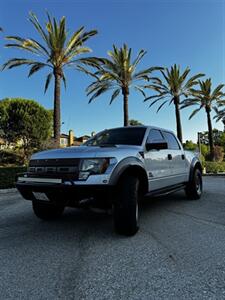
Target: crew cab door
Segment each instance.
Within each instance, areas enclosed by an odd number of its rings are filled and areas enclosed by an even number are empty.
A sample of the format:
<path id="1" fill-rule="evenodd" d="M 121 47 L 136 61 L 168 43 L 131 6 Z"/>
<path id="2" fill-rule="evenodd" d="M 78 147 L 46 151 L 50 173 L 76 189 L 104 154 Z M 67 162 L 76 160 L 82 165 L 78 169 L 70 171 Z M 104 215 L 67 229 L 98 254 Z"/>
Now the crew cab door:
<path id="1" fill-rule="evenodd" d="M 149 191 L 157 190 L 172 185 L 171 180 L 173 178 L 171 174 L 171 166 L 172 162 L 168 158 L 168 156 L 170 152 L 171 151 L 167 149 L 163 149 L 157 150 L 153 149 L 148 151 L 146 149 L 144 154 L 146 171 L 148 175 Z M 156 129 L 151 129 L 147 138 L 146 143 L 147 143 L 167 142 L 166 141 L 160 130 Z"/>
<path id="2" fill-rule="evenodd" d="M 178 141 L 174 134 L 170 132 L 163 130 L 162 133 L 165 139 L 168 144 L 169 158 L 170 156 L 171 166 L 171 176 L 173 176 L 173 185 L 178 184 L 187 181 L 187 167 L 185 155 L 183 148 Z"/>

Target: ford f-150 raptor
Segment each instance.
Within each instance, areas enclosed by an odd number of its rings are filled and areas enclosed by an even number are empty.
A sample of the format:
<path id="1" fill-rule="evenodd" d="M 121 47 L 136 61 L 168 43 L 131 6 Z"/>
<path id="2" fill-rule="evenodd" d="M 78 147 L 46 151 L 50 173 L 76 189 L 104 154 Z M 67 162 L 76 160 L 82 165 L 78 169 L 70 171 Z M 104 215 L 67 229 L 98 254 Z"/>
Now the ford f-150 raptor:
<path id="1" fill-rule="evenodd" d="M 32 200 L 33 210 L 37 217 L 47 220 L 61 216 L 66 206 L 73 207 L 82 207 L 86 203 L 95 203 L 95 205 L 107 208 L 112 208 L 115 231 L 125 235 L 134 235 L 138 229 L 138 209 L 139 201 L 143 196 L 165 194 L 181 189 L 185 190 L 188 199 L 200 199 L 202 192 L 202 166 L 197 156 L 190 152 L 184 151 L 182 145 L 173 133 L 169 130 L 150 126 L 129 126 L 121 128 L 107 129 L 97 134 L 81 146 L 50 150 L 36 153 L 31 157 L 27 173 L 18 176 L 16 184 L 17 188 L 25 199 Z"/>

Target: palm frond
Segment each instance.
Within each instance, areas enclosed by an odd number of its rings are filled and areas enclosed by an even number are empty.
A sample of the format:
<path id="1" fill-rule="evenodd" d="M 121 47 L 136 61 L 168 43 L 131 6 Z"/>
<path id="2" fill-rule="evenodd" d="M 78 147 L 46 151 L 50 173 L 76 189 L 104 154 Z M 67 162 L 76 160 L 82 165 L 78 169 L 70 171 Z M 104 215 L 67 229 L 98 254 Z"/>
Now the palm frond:
<path id="1" fill-rule="evenodd" d="M 91 103 L 94 99 L 98 97 L 109 90 L 111 86 L 110 85 L 107 81 L 104 85 L 100 86 L 99 87 L 97 90 L 92 96 L 89 100 L 89 103 Z"/>
<path id="2" fill-rule="evenodd" d="M 48 51 L 45 47 L 35 40 L 31 38 L 28 39 L 22 38 L 18 36 L 7 36 L 6 39 L 14 42 L 6 44 L 5 47 L 10 48 L 17 48 L 19 49 L 28 51 L 37 55 L 42 55 L 48 58 L 49 58 L 50 55 Z"/>
<path id="3" fill-rule="evenodd" d="M 134 60 L 132 64 L 134 67 L 135 69 L 136 67 L 143 57 L 146 55 L 147 51 L 146 51 L 142 49 L 143 50 L 140 50 L 135 60 Z"/>
<path id="4" fill-rule="evenodd" d="M 199 105 L 199 102 L 196 101 L 196 102 L 191 101 L 189 102 L 184 101 L 182 104 L 181 102 L 180 109 L 182 109 L 192 106 Z"/>
<path id="5" fill-rule="evenodd" d="M 189 121 L 193 116 L 194 118 L 194 114 L 195 115 L 200 111 L 202 107 L 195 109 L 191 114 L 189 117 Z"/>
<path id="6" fill-rule="evenodd" d="M 166 97 L 162 96 L 160 97 L 159 97 L 152 102 L 149 106 L 149 109 L 151 107 L 156 103 L 165 98 Z M 168 103 L 168 100 L 167 101 Z"/>
<path id="7" fill-rule="evenodd" d="M 119 93 L 120 95 L 120 89 L 119 88 L 117 89 L 113 92 L 110 102 L 110 106 L 111 105 L 115 98 L 118 97 Z"/>
<path id="8" fill-rule="evenodd" d="M 25 46 L 17 44 L 9 43 L 11 44 L 5 44 L 5 47 L 8 48 L 15 48 L 23 50 L 28 51 L 34 54 L 40 55 L 40 52 L 35 49 L 34 49 L 30 47 Z"/>
<path id="9" fill-rule="evenodd" d="M 167 100 L 165 101 L 158 107 L 157 112 L 157 114 L 160 110 L 168 101 Z"/>
<path id="10" fill-rule="evenodd" d="M 186 82 L 185 87 L 187 89 L 189 89 L 193 86 L 198 84 L 197 78 L 198 79 L 206 75 L 202 73 L 198 73 L 200 74 L 197 74 L 193 76 Z"/>
<path id="11" fill-rule="evenodd" d="M 160 94 L 150 96 L 145 98 L 144 101 L 144 102 L 150 100 L 157 98 L 163 99 L 162 98 L 166 97 L 166 94 L 168 93 L 158 93 Z"/>
<path id="12" fill-rule="evenodd" d="M 135 84 L 134 89 L 142 94 L 145 99 L 146 99 L 146 95 L 143 89 L 144 88 L 142 88 L 139 86 L 136 85 Z"/>
<path id="13" fill-rule="evenodd" d="M 35 63 L 37 64 L 33 64 L 29 72 L 28 77 L 29 77 L 41 69 L 47 65 L 43 63 Z"/>
<path id="14" fill-rule="evenodd" d="M 217 98 L 218 96 L 221 97 L 219 96 L 224 96 L 224 95 L 221 91 L 225 85 L 223 84 L 221 84 L 217 86 L 212 93 L 212 98 Z"/>
<path id="15" fill-rule="evenodd" d="M 187 76 L 190 72 L 190 68 L 186 68 L 182 75 L 181 74 L 179 81 L 181 85 L 185 80 Z"/>
<path id="16" fill-rule="evenodd" d="M 89 75 L 93 77 L 98 80 L 99 80 L 98 76 L 94 75 L 96 74 L 90 71 L 84 67 L 80 65 L 77 65 L 76 68 L 77 70 L 82 72 L 86 74 L 87 75 Z"/>
<path id="17" fill-rule="evenodd" d="M 221 120 L 224 121 L 225 119 L 225 109 L 219 110 L 217 109 L 219 108 L 214 107 L 214 110 L 216 114 L 214 117 L 214 118 L 216 121 L 217 122 Z"/>
<path id="18" fill-rule="evenodd" d="M 76 64 L 76 65 L 80 64 L 84 65 L 98 69 L 100 69 L 101 64 L 102 62 L 100 61 L 102 60 L 97 57 L 90 57 L 86 58 L 81 58 L 76 60 L 72 60 L 72 61 L 68 63 L 68 65 L 72 64 Z"/>
<path id="19" fill-rule="evenodd" d="M 86 88 L 87 96 L 89 96 L 95 92 L 103 87 L 108 87 L 110 89 L 116 88 L 117 86 L 111 82 L 107 81 L 108 80 L 104 81 L 97 80 L 92 83 Z"/>
<path id="20" fill-rule="evenodd" d="M 83 26 L 77 30 L 72 36 L 68 42 L 66 47 L 65 54 L 65 55 L 71 50 L 74 45 L 75 41 L 76 42 L 83 31 L 84 30 L 84 26 Z"/>
<path id="21" fill-rule="evenodd" d="M 62 78 L 65 90 L 66 90 L 67 86 L 66 78 L 63 72 L 62 77 Z"/>
<path id="22" fill-rule="evenodd" d="M 152 78 L 149 76 L 153 71 L 162 70 L 164 69 L 160 67 L 152 67 L 147 69 L 146 69 L 138 72 L 133 75 L 133 79 L 140 79 L 144 78 L 145 80 L 145 78 L 149 81 L 151 79 L 157 79 L 155 78 L 156 77 Z"/>
<path id="23" fill-rule="evenodd" d="M 45 32 L 41 25 L 40 24 L 36 15 L 32 12 L 30 12 L 30 16 L 29 19 L 30 21 L 33 25 L 42 38 L 45 42 L 47 46 L 51 49 L 51 46 L 49 41 L 48 36 Z"/>
<path id="24" fill-rule="evenodd" d="M 2 69 L 2 70 L 7 69 L 11 69 L 15 67 L 17 67 L 23 65 L 30 65 L 35 64 L 40 62 L 38 62 L 33 60 L 21 58 L 14 58 L 7 61 L 7 62 L 3 64 Z"/>
<path id="25" fill-rule="evenodd" d="M 53 75 L 52 71 L 51 73 L 48 74 L 46 79 L 44 92 L 45 94 L 48 88 Z"/>

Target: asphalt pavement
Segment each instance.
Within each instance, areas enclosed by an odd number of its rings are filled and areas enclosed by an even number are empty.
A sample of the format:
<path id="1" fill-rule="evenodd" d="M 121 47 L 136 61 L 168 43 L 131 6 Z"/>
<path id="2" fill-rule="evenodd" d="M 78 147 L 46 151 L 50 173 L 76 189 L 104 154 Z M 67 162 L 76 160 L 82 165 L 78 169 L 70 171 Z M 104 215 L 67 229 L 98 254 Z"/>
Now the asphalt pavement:
<path id="1" fill-rule="evenodd" d="M 225 299 L 225 177 L 204 177 L 204 193 L 202 199 L 197 201 L 186 200 L 184 193 L 180 192 L 171 195 L 153 199 L 147 199 L 141 206 L 140 230 L 136 236 L 129 238 L 117 235 L 113 232 L 111 216 L 92 212 L 73 209 L 67 209 L 60 220 L 49 222 L 39 220 L 32 213 L 31 202 L 23 200 L 17 192 L 0 193 L 0 299 L 89 299 L 97 300 L 102 299 L 130 299 Z"/>

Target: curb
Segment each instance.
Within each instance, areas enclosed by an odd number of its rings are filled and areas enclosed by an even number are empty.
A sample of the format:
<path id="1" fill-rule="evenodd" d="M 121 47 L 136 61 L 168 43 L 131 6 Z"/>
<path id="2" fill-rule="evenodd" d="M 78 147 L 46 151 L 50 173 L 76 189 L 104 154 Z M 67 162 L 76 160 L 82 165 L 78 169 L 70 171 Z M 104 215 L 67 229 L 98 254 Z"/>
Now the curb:
<path id="1" fill-rule="evenodd" d="M 15 188 L 11 188 L 9 189 L 0 189 L 0 194 L 13 193 L 14 193 L 18 190 Z"/>
<path id="2" fill-rule="evenodd" d="M 225 173 L 205 173 L 207 174 L 203 174 L 203 176 L 208 176 L 221 177 L 225 177 Z"/>

